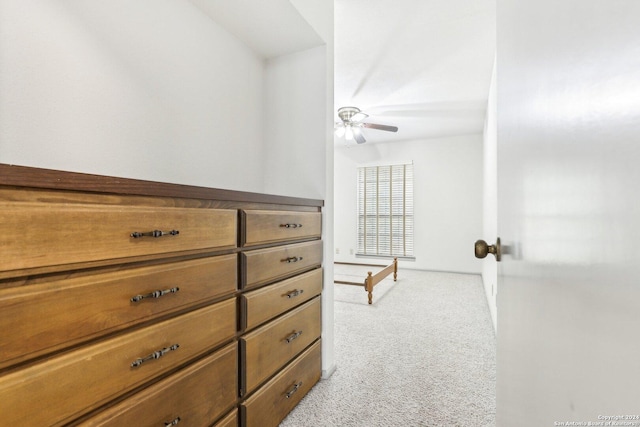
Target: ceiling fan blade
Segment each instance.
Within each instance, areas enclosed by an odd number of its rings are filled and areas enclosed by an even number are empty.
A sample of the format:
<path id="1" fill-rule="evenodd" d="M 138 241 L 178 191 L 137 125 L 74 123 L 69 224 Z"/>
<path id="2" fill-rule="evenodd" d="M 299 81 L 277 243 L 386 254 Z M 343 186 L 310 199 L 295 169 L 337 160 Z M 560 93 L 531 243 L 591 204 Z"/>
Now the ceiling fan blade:
<path id="1" fill-rule="evenodd" d="M 353 134 L 354 138 L 358 144 L 361 144 L 366 142 L 366 140 L 363 135 L 359 128 L 353 128 Z"/>
<path id="2" fill-rule="evenodd" d="M 398 127 L 378 124 L 368 123 L 361 123 L 362 127 L 380 130 L 393 132 L 397 132 L 398 131 Z"/>
<path id="3" fill-rule="evenodd" d="M 369 117 L 369 115 L 365 113 L 361 112 L 354 114 L 350 119 L 351 122 L 360 122 L 368 117 Z"/>

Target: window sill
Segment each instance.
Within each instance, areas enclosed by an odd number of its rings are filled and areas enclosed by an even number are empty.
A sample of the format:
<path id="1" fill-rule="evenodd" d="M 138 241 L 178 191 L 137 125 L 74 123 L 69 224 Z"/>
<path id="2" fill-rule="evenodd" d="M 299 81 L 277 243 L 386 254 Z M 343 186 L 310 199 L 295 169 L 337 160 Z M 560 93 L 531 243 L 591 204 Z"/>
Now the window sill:
<path id="1" fill-rule="evenodd" d="M 356 258 L 366 258 L 387 259 L 392 260 L 397 257 L 398 259 L 410 261 L 414 261 L 416 260 L 415 256 L 402 256 L 390 255 L 392 256 L 386 255 L 380 255 L 366 254 L 356 253 Z"/>

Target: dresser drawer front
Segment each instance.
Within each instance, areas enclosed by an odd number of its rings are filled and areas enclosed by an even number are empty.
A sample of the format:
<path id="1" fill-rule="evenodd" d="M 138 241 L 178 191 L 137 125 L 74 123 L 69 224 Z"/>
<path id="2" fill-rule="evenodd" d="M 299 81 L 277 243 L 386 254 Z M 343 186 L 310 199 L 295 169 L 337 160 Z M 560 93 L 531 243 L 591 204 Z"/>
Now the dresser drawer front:
<path id="1" fill-rule="evenodd" d="M 277 283 L 252 291 L 246 293 L 242 295 L 241 316 L 243 320 L 243 327 L 248 330 L 252 329 L 269 320 L 313 298 L 321 293 L 322 289 L 322 269 L 317 269 Z"/>
<path id="2" fill-rule="evenodd" d="M 250 427 L 269 427 L 278 425 L 320 378 L 321 372 L 321 342 L 319 341 L 314 344 L 277 375 L 243 403 L 241 407 L 243 421 L 243 426 Z"/>
<path id="3" fill-rule="evenodd" d="M 257 286 L 295 275 L 300 272 L 308 270 L 320 266 L 322 262 L 322 241 L 314 241 L 305 243 L 295 244 L 272 248 L 249 251 L 241 253 L 241 260 L 242 286 L 245 289 Z"/>
<path id="4" fill-rule="evenodd" d="M 280 211 L 254 210 L 241 211 L 242 224 L 241 225 L 241 240 L 242 246 L 252 246 L 271 243 L 309 239 L 321 237 L 321 213 L 317 212 L 302 212 Z"/>
<path id="5" fill-rule="evenodd" d="M 237 409 L 234 409 L 233 411 L 228 414 L 223 418 L 215 424 L 214 423 L 213 427 L 238 427 L 239 420 L 238 419 L 238 413 Z"/>
<path id="6" fill-rule="evenodd" d="M 11 251 L 4 252 L 0 271 L 7 271 L 81 263 L 193 250 L 234 248 L 237 242 L 237 215 L 235 210 L 183 208 L 152 208 L 128 206 L 35 203 L 0 203 L 0 247 L 10 247 Z M 167 233 L 174 231 L 179 234 L 167 234 L 160 237 L 132 237 L 132 233 L 148 233 L 156 230 Z"/>
<path id="7" fill-rule="evenodd" d="M 129 390 L 196 357 L 211 348 L 235 337 L 236 325 L 236 299 L 231 299 L 159 323 L 90 345 L 0 377 L 0 412 L 5 425 L 28 426 L 59 425 L 87 412 Z M 162 357 L 153 359 L 153 354 L 161 351 L 165 353 Z M 180 346 L 174 350 L 169 349 L 176 345 Z M 141 363 L 139 359 L 149 359 Z"/>
<path id="8" fill-rule="evenodd" d="M 0 348 L 0 367 L 110 332 L 220 296 L 234 293 L 237 285 L 237 255 L 226 255 L 106 273 L 47 283 L 0 290 L 0 328 L 3 332 L 3 344 Z"/>
<path id="9" fill-rule="evenodd" d="M 179 425 L 198 426 L 209 426 L 226 411 L 235 404 L 237 393 L 237 343 L 234 343 L 161 381 L 81 424 L 82 427 L 118 427 L 127 426 L 150 427 L 165 426 L 179 419 Z"/>
<path id="10" fill-rule="evenodd" d="M 242 358 L 242 392 L 249 392 L 291 360 L 305 348 L 319 337 L 321 332 L 321 319 L 320 298 L 318 297 L 254 331 L 243 336 L 240 340 Z"/>

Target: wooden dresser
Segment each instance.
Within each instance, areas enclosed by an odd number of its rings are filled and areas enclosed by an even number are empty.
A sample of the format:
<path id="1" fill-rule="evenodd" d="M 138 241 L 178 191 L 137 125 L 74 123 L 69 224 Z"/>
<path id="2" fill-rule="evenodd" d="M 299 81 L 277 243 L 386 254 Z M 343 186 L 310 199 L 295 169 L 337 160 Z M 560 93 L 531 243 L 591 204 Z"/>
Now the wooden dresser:
<path id="1" fill-rule="evenodd" d="M 4 424 L 15 426 L 276 426 L 320 378 L 322 263 L 321 216 L 322 201 L 0 165 L 0 334 L 0 413 Z"/>

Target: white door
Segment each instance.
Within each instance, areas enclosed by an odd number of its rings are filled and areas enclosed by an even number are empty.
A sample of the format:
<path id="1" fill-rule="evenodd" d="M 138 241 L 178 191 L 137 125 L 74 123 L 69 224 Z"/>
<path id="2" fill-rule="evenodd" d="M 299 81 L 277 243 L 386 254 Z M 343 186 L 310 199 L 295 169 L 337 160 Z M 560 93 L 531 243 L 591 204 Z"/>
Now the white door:
<path id="1" fill-rule="evenodd" d="M 509 252 L 499 264 L 497 362 L 497 427 L 537 427 L 575 425 L 611 425 L 640 426 L 640 0 L 497 0 L 498 231 Z"/>

